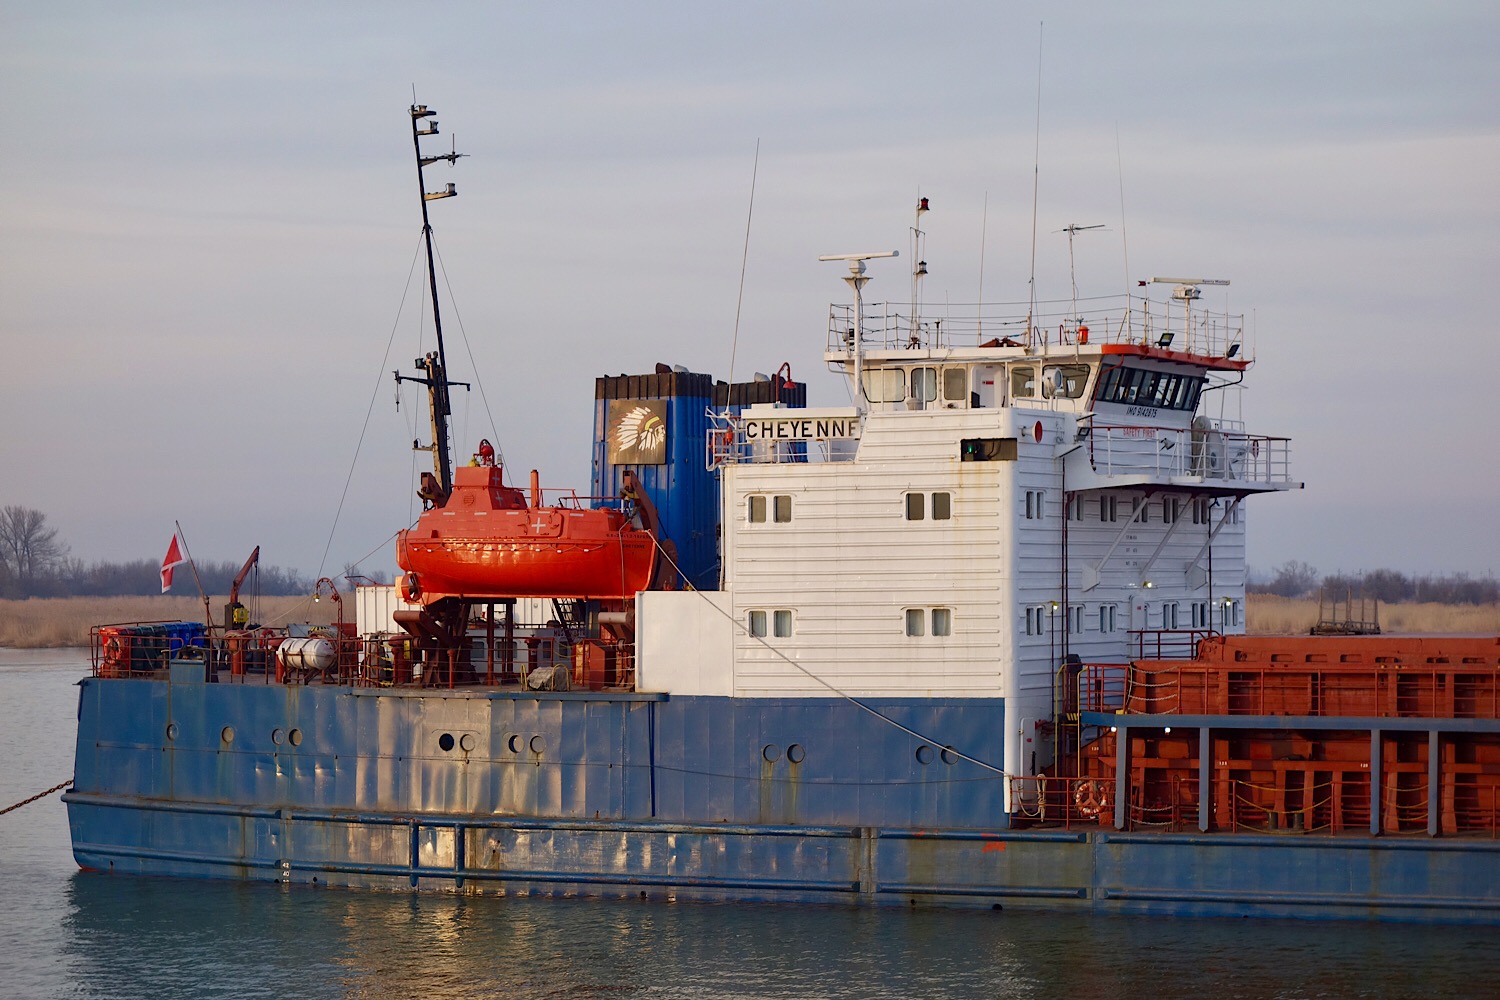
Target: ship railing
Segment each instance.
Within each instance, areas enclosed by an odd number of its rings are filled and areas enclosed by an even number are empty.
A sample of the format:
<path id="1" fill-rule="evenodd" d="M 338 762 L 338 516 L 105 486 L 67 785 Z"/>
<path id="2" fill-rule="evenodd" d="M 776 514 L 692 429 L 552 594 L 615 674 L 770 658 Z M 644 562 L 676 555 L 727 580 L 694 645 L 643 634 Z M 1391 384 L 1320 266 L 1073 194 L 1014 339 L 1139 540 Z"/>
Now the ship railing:
<path id="1" fill-rule="evenodd" d="M 1200 641 L 1220 635 L 1217 630 L 1205 629 L 1166 629 L 1154 630 L 1128 630 L 1127 634 L 1132 659 L 1192 659 L 1197 656 Z"/>
<path id="2" fill-rule="evenodd" d="M 1034 775 L 1010 777 L 1012 825 L 1021 827 L 1042 825 L 1063 827 L 1112 825 L 1114 820 L 1115 780 L 1102 778 Z"/>
<path id="3" fill-rule="evenodd" d="M 1124 686 L 1129 711 L 1145 714 L 1186 714 L 1260 716 L 1460 719 L 1500 719 L 1500 669 L 1493 664 L 1433 663 L 1372 663 L 1227 662 L 1214 660 L 1176 659 L 1143 655 L 1130 664 Z M 1094 709 L 1085 706 L 1084 711 L 1114 711 L 1113 707 Z"/>
<path id="4" fill-rule="evenodd" d="M 1155 426 L 1093 423 L 1088 431 L 1089 454 L 1094 471 L 1103 476 L 1148 476 L 1161 479 L 1192 478 L 1210 481 L 1291 484 L 1290 438 L 1247 434 L 1240 422 L 1199 417 L 1192 428 L 1168 428 Z"/>
<path id="5" fill-rule="evenodd" d="M 151 620 L 94 625 L 90 630 L 91 670 L 92 676 L 115 678 L 153 674 L 167 669 L 170 661 L 186 648 L 207 646 L 207 632 L 201 624 L 172 620 Z"/>
<path id="6" fill-rule="evenodd" d="M 724 465 L 841 462 L 854 461 L 858 451 L 860 422 L 855 417 L 828 419 L 808 418 L 810 437 L 774 441 L 749 437 L 744 430 L 745 419 L 739 415 L 709 410 L 707 414 L 709 429 L 706 441 L 706 467 L 711 470 Z"/>
<path id="7" fill-rule="evenodd" d="M 1077 678 L 1077 706 L 1081 712 L 1117 712 L 1123 710 L 1129 701 L 1130 671 L 1126 664 L 1085 664 Z"/>
<path id="8" fill-rule="evenodd" d="M 1244 316 L 1194 306 L 1186 311 L 1180 303 L 1154 302 L 1140 296 L 1104 296 L 1030 303 L 945 303 L 939 308 L 902 302 L 864 302 L 859 325 L 864 350 L 935 350 L 971 347 L 1023 347 L 1036 349 L 1104 344 L 1137 344 L 1209 357 L 1248 360 L 1244 354 Z M 853 304 L 837 303 L 830 306 L 827 345 L 829 354 L 852 354 L 855 325 Z"/>

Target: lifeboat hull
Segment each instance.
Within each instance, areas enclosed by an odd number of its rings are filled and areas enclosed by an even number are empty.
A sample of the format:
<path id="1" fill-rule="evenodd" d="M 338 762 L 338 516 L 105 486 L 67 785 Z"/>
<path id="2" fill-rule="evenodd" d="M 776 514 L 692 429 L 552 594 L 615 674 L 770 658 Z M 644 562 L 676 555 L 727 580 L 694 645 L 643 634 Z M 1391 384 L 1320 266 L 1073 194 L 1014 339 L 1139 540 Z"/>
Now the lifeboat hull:
<path id="1" fill-rule="evenodd" d="M 614 511 L 577 511 L 537 508 L 492 512 L 483 533 L 462 525 L 430 527 L 421 523 L 398 538 L 398 563 L 407 573 L 407 597 L 417 603 L 428 604 L 445 597 L 477 598 L 532 597 L 615 599 L 630 597 L 650 586 L 656 546 L 650 533 L 633 529 Z"/>

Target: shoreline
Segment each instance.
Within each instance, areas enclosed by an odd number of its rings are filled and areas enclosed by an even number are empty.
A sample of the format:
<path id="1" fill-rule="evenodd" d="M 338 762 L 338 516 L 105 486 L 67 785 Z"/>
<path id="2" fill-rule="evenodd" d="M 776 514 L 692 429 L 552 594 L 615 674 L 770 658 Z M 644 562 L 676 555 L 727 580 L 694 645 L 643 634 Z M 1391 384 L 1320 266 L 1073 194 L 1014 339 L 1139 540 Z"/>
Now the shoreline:
<path id="1" fill-rule="evenodd" d="M 197 597 L 164 595 L 154 596 L 37 598 L 0 600 L 0 649 L 29 649 L 90 648 L 92 628 L 97 625 L 133 622 L 203 621 L 204 601 Z M 296 622 L 325 625 L 333 623 L 333 609 L 330 602 L 314 603 L 311 594 L 242 599 L 252 613 L 252 620 L 268 625 Z M 209 605 L 217 619 L 228 596 L 210 596 Z"/>
<path id="2" fill-rule="evenodd" d="M 29 649 L 88 648 L 93 625 L 141 621 L 202 620 L 203 601 L 195 597 L 166 595 L 156 596 L 37 598 L 0 601 L 0 648 Z M 1500 605 L 1412 604 L 1380 605 L 1379 620 L 1385 634 L 1500 634 Z M 1306 634 L 1318 617 L 1319 603 L 1316 599 L 1280 597 L 1266 594 L 1249 594 L 1246 601 L 1246 631 L 1250 634 Z M 301 622 L 325 625 L 333 623 L 330 603 L 314 604 L 310 594 L 246 599 L 255 620 L 267 625 Z M 228 597 L 209 597 L 209 607 L 219 614 Z"/>

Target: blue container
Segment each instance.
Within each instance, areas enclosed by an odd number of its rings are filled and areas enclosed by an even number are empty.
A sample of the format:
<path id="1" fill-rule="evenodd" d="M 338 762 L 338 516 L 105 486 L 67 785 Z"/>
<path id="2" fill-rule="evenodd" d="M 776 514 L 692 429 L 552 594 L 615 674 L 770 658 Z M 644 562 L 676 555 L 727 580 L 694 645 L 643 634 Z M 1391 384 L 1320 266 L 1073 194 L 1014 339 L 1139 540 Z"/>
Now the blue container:
<path id="1" fill-rule="evenodd" d="M 591 493 L 598 498 L 618 497 L 625 469 L 634 472 L 661 517 L 663 536 L 675 546 L 677 563 L 689 585 L 699 590 L 716 590 L 719 576 L 719 485 L 715 473 L 707 468 L 706 449 L 710 410 L 738 412 L 746 405 L 779 401 L 788 406 L 806 406 L 806 386 L 781 379 L 733 384 L 713 381 L 711 375 L 673 370 L 661 364 L 651 375 L 600 377 L 596 381 Z"/>

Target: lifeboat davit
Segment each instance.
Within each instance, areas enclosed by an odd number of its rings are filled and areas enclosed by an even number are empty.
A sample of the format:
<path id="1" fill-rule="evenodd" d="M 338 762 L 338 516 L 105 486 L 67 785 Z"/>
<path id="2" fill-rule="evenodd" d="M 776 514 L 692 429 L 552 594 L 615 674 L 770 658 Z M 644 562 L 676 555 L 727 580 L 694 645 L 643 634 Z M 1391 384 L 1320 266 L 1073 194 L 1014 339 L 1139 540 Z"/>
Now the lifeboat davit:
<path id="1" fill-rule="evenodd" d="M 443 504 L 421 514 L 416 526 L 397 534 L 397 562 L 405 572 L 401 590 L 407 602 L 428 605 L 447 597 L 478 600 L 518 597 L 626 599 L 650 587 L 658 548 L 652 531 L 637 527 L 621 510 L 531 506 L 520 489 L 504 486 L 499 466 L 483 465 L 455 469 L 453 489 Z"/>

